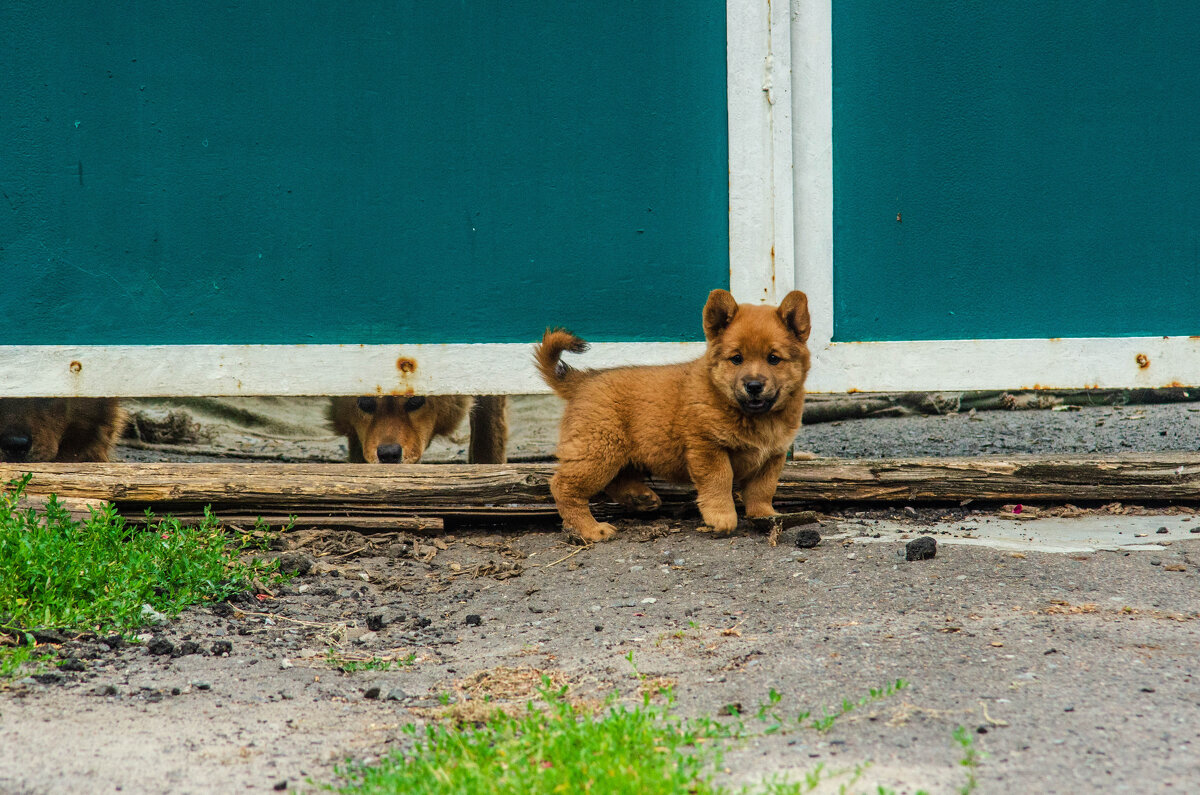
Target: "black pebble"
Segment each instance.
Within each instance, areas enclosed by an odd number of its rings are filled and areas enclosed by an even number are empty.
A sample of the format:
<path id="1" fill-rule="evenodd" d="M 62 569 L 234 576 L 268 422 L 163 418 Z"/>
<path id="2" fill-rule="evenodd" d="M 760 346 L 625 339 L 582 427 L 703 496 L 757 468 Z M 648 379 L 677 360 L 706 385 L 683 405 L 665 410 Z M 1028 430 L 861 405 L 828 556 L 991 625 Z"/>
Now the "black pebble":
<path id="1" fill-rule="evenodd" d="M 146 646 L 148 653 L 155 655 L 172 655 L 176 650 L 174 644 L 165 638 L 161 637 L 155 637 L 148 642 Z"/>
<path id="2" fill-rule="evenodd" d="M 924 536 L 911 541 L 906 544 L 906 561 L 914 561 L 931 559 L 936 556 L 937 549 L 936 540 L 928 536 Z"/>
<path id="3" fill-rule="evenodd" d="M 366 616 L 366 626 L 368 630 L 377 632 L 383 629 L 385 625 L 385 621 L 382 614 L 374 614 Z"/>
<path id="4" fill-rule="evenodd" d="M 800 548 L 811 548 L 815 547 L 819 544 L 821 537 L 818 531 L 814 529 L 802 529 L 797 532 L 796 546 Z"/>
<path id="5" fill-rule="evenodd" d="M 1157 533 L 1160 534 L 1165 534 L 1169 533 L 1169 529 L 1165 526 L 1158 528 Z"/>
<path id="6" fill-rule="evenodd" d="M 212 654 L 218 656 L 232 653 L 232 643 L 229 641 L 225 641 L 216 641 L 212 644 L 211 649 Z"/>
<path id="7" fill-rule="evenodd" d="M 198 654 L 203 654 L 203 651 L 198 643 L 189 640 L 181 643 L 176 649 L 173 654 L 173 656 L 182 656 Z"/>
<path id="8" fill-rule="evenodd" d="M 283 791 L 287 789 L 288 785 L 287 780 L 283 780 L 276 782 L 273 786 L 273 791 Z"/>
<path id="9" fill-rule="evenodd" d="M 312 560 L 308 555 L 298 552 L 286 552 L 279 559 L 280 571 L 300 575 L 304 575 L 310 572 L 313 564 Z"/>
<path id="10" fill-rule="evenodd" d="M 364 698 L 374 700 L 379 698 L 381 694 L 381 687 L 378 685 L 374 685 L 367 688 L 364 693 Z"/>
<path id="11" fill-rule="evenodd" d="M 86 666 L 83 661 L 75 657 L 67 657 L 59 663 L 58 668 L 63 671 L 82 672 L 86 670 Z"/>
<path id="12" fill-rule="evenodd" d="M 470 614 L 465 617 L 465 624 L 468 626 L 480 626 L 482 622 L 481 616 L 477 614 Z"/>

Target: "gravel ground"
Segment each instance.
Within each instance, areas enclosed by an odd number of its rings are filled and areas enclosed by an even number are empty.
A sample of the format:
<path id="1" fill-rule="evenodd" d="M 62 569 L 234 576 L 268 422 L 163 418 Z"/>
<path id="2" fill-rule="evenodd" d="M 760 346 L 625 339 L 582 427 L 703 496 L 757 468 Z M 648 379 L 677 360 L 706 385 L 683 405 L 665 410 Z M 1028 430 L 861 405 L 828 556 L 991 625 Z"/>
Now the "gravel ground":
<path id="1" fill-rule="evenodd" d="M 752 713 L 776 689 L 783 715 L 822 710 L 903 677 L 911 686 L 840 719 L 824 734 L 809 729 L 749 741 L 726 757 L 732 782 L 751 782 L 768 773 L 871 766 L 850 791 L 872 792 L 878 783 L 902 792 L 954 792 L 966 782 L 952 731 L 963 725 L 980 752 L 979 793 L 1200 791 L 1200 634 L 1200 543 L 1190 509 L 1108 507 L 1103 514 L 1134 536 L 1149 523 L 1169 527 L 1163 544 L 1143 551 L 1090 549 L 1056 553 L 940 543 L 933 560 L 906 561 L 905 544 L 920 535 L 965 537 L 996 515 L 996 507 L 938 509 L 893 507 L 831 513 L 816 548 L 797 549 L 792 529 L 773 548 L 762 535 L 719 539 L 696 532 L 695 520 L 658 517 L 623 522 L 618 540 L 588 548 L 573 547 L 541 525 L 501 533 L 460 531 L 441 539 L 331 532 L 291 533 L 287 563 L 308 570 L 279 591 L 194 610 L 138 643 L 111 648 L 99 639 L 67 640 L 56 647 L 77 669 L 11 682 L 0 695 L 0 793 L 212 793 L 316 790 L 345 758 L 372 759 L 403 742 L 401 725 L 435 719 L 443 692 L 460 708 L 493 682 L 493 695 L 520 703 L 540 671 L 570 682 L 573 697 L 636 696 L 637 683 L 625 657 L 631 651 L 640 673 L 673 681 L 682 712 L 714 715 L 733 703 Z M 801 446 L 824 455 L 895 456 L 1196 449 L 1194 409 L 1178 405 L 844 421 L 804 429 Z M 1032 538 L 1065 533 L 1074 519 L 1053 510 L 1020 526 Z M 330 654 L 344 659 L 395 658 L 400 668 L 343 673 L 330 664 Z"/>

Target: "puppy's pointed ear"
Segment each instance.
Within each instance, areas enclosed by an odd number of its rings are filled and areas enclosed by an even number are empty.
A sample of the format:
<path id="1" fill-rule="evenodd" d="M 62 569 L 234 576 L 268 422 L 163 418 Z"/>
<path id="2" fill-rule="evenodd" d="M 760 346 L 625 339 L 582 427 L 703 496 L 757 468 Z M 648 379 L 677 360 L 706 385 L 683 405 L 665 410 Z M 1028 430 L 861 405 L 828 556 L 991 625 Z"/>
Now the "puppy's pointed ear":
<path id="1" fill-rule="evenodd" d="M 807 296 L 803 291 L 791 291 L 782 301 L 777 311 L 782 322 L 802 343 L 806 343 L 811 332 L 811 324 Z"/>
<path id="2" fill-rule="evenodd" d="M 703 325 L 706 339 L 711 340 L 715 338 L 729 325 L 737 311 L 738 306 L 736 301 L 728 291 L 721 289 L 711 291 L 703 311 Z"/>

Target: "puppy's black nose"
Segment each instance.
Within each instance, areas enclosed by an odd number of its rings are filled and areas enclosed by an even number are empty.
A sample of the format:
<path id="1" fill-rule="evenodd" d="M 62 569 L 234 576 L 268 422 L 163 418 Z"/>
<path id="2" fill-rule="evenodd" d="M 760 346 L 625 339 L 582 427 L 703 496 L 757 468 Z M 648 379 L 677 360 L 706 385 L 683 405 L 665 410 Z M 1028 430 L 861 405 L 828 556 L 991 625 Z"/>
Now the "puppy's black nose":
<path id="1" fill-rule="evenodd" d="M 746 393 L 752 397 L 756 397 L 762 394 L 765 386 L 764 382 L 757 380 L 748 380 L 743 383 Z"/>
<path id="2" fill-rule="evenodd" d="M 399 463 L 402 459 L 403 451 L 401 446 L 397 444 L 379 445 L 376 451 L 379 462 L 392 464 Z"/>
<path id="3" fill-rule="evenodd" d="M 30 435 L 26 433 L 16 432 L 7 432 L 0 435 L 0 450 L 2 450 L 7 458 L 15 460 L 22 460 L 29 452 L 32 446 L 32 440 Z"/>

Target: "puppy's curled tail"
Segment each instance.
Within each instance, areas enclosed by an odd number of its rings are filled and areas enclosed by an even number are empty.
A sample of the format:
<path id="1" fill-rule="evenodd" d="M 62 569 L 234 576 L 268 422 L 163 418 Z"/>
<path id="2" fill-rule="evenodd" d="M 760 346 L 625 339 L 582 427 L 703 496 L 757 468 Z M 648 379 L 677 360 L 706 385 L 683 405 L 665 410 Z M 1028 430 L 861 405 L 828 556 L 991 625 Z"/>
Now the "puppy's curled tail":
<path id="1" fill-rule="evenodd" d="M 545 331 L 542 342 L 534 348 L 535 362 L 544 381 L 559 395 L 564 398 L 569 397 L 573 391 L 573 387 L 583 373 L 561 361 L 561 356 L 563 352 L 582 353 L 588 349 L 588 343 L 562 328 L 552 328 Z"/>

